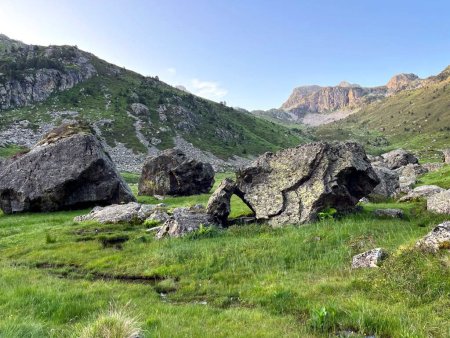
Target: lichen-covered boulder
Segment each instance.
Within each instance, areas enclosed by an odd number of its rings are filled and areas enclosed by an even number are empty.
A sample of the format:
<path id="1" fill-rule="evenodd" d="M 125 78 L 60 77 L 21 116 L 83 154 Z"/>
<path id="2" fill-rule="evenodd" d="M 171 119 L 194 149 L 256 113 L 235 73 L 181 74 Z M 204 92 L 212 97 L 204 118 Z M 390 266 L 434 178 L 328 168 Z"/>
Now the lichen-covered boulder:
<path id="1" fill-rule="evenodd" d="M 427 198 L 427 209 L 430 211 L 442 214 L 450 214 L 450 190 L 447 190 L 433 195 Z"/>
<path id="2" fill-rule="evenodd" d="M 157 205 L 146 205 L 133 202 L 119 205 L 116 204 L 104 207 L 96 207 L 89 213 L 85 215 L 75 217 L 73 221 L 80 222 L 93 220 L 103 224 L 132 223 L 141 223 L 143 222 L 159 209 Z"/>
<path id="3" fill-rule="evenodd" d="M 175 149 L 170 149 L 163 152 L 157 156 L 151 157 L 145 161 L 139 183 L 139 195 L 177 195 L 184 196 L 205 193 L 209 192 L 214 183 L 214 171 L 211 164 L 197 161 L 193 159 L 189 159 L 181 150 Z"/>
<path id="4" fill-rule="evenodd" d="M 376 248 L 354 256 L 352 260 L 352 269 L 365 268 L 376 268 L 381 261 L 386 258 L 386 254 L 384 250 L 380 248 Z"/>
<path id="5" fill-rule="evenodd" d="M 395 170 L 399 175 L 400 189 L 399 187 L 400 192 L 409 193 L 416 183 L 417 181 L 417 177 L 427 172 L 425 168 L 418 164 L 407 164 L 407 165 L 400 167 Z"/>
<path id="6" fill-rule="evenodd" d="M 373 169 L 374 169 L 377 175 L 381 182 L 373 189 L 372 195 L 381 196 L 386 198 L 390 197 L 394 197 L 399 191 L 400 186 L 399 175 L 396 171 L 387 168 L 382 166 L 377 166 L 373 165 Z"/>
<path id="7" fill-rule="evenodd" d="M 267 153 L 261 156 L 248 167 L 240 171 L 237 175 L 237 186 L 244 200 L 255 213 L 256 218 L 260 220 L 267 220 L 271 225 L 276 226 L 287 224 L 298 224 L 316 220 L 319 212 L 326 208 L 332 207 L 340 211 L 347 211 L 353 209 L 360 199 L 371 193 L 375 187 L 380 181 L 367 158 L 363 147 L 356 143 L 326 143 L 318 142 L 279 151 L 275 154 Z"/>
<path id="8" fill-rule="evenodd" d="M 434 172 L 439 170 L 443 168 L 444 167 L 444 163 L 426 163 L 422 165 L 423 168 L 427 170 L 427 172 Z"/>
<path id="9" fill-rule="evenodd" d="M 411 153 L 405 150 L 401 149 L 397 149 L 381 155 L 383 159 L 386 166 L 390 169 L 395 169 L 399 168 L 408 164 L 414 164 L 418 163 L 418 159 Z"/>
<path id="10" fill-rule="evenodd" d="M 425 251 L 436 253 L 441 249 L 450 249 L 450 222 L 445 222 L 438 225 L 429 233 L 416 243 L 416 247 L 417 247 Z"/>
<path id="11" fill-rule="evenodd" d="M 450 147 L 449 149 L 445 149 L 441 152 L 443 152 L 444 162 L 445 163 L 449 163 L 450 165 Z"/>
<path id="12" fill-rule="evenodd" d="M 438 193 L 445 191 L 445 189 L 435 185 L 426 185 L 424 186 L 420 186 L 415 188 L 409 192 L 409 193 L 398 200 L 399 202 L 403 202 L 412 201 L 422 198 L 426 198 Z"/>
<path id="13" fill-rule="evenodd" d="M 155 236 L 157 239 L 161 239 L 165 237 L 181 237 L 189 233 L 200 229 L 202 226 L 207 227 L 211 226 L 215 226 L 216 224 L 210 215 L 206 213 L 204 209 L 194 208 L 177 208 L 173 210 L 173 213 L 167 221 L 163 225 L 158 228 L 158 231 Z"/>
<path id="14" fill-rule="evenodd" d="M 78 123 L 63 125 L 49 132 L 28 152 L 9 159 L 0 169 L 0 208 L 6 213 L 30 211 L 51 211 L 69 209 L 84 208 L 88 206 L 105 205 L 135 201 L 134 196 L 127 185 L 117 171 L 111 159 L 104 149 L 101 143 L 89 127 Z"/>
<path id="15" fill-rule="evenodd" d="M 226 226 L 228 217 L 231 211 L 231 198 L 233 194 L 238 193 L 236 185 L 234 181 L 229 178 L 225 178 L 221 183 L 214 193 L 211 196 L 208 202 L 207 207 L 207 213 L 211 215 L 215 221 Z"/>

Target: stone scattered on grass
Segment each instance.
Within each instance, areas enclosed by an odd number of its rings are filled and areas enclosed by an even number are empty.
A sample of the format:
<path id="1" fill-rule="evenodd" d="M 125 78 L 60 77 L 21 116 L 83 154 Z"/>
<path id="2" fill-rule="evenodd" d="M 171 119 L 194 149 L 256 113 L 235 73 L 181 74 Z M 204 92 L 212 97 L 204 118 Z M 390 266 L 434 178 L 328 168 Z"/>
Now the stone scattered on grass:
<path id="1" fill-rule="evenodd" d="M 142 223 L 150 216 L 162 207 L 158 205 L 147 205 L 134 202 L 129 202 L 131 203 L 118 205 L 117 204 L 104 207 L 96 207 L 89 213 L 85 215 L 75 217 L 74 221 L 78 222 L 89 221 L 96 221 L 102 224 L 132 223 Z"/>
<path id="2" fill-rule="evenodd" d="M 384 250 L 380 248 L 376 248 L 359 254 L 354 256 L 352 260 L 352 269 L 367 268 L 376 268 L 381 261 L 386 258 L 386 254 Z"/>
<path id="3" fill-rule="evenodd" d="M 442 214 L 450 214 L 450 190 L 447 190 L 433 195 L 427 198 L 427 209 L 430 211 Z"/>
<path id="4" fill-rule="evenodd" d="M 398 218 L 400 219 L 404 217 L 404 213 L 403 210 L 399 209 L 377 209 L 372 213 L 377 217 L 394 218 Z"/>
<path id="5" fill-rule="evenodd" d="M 435 185 L 423 185 L 425 186 L 420 186 L 415 188 L 409 192 L 409 193 L 398 200 L 400 202 L 404 202 L 413 201 L 422 198 L 426 198 L 438 193 L 445 191 L 446 190 L 442 188 Z"/>
<path id="6" fill-rule="evenodd" d="M 420 240 L 416 243 L 416 247 L 420 248 L 422 250 L 435 253 L 442 249 L 450 250 L 450 222 L 448 221 L 438 225 L 430 232 Z"/>

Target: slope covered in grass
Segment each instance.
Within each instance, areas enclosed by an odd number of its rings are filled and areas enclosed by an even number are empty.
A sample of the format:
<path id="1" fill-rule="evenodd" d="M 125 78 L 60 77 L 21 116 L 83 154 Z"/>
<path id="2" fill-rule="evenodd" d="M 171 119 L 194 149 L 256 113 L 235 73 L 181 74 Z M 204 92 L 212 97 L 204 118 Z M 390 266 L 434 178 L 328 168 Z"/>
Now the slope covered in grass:
<path id="1" fill-rule="evenodd" d="M 423 158 L 430 160 L 438 158 L 437 151 L 450 146 L 450 80 L 448 68 L 439 75 L 427 83 L 424 87 L 413 90 L 406 90 L 363 107 L 360 111 L 343 120 L 326 125 L 317 128 L 317 137 L 324 139 L 344 139 L 353 138 L 365 143 L 371 152 L 378 153 L 387 150 L 401 147 L 419 152 Z"/>

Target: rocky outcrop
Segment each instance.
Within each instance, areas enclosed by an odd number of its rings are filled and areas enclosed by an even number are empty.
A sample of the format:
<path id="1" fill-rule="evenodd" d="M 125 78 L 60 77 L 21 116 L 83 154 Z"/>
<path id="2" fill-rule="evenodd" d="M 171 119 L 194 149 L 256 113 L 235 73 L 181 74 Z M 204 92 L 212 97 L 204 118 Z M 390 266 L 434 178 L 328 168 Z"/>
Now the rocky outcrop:
<path id="1" fill-rule="evenodd" d="M 380 180 L 380 182 L 375 188 L 372 193 L 372 195 L 381 196 L 385 198 L 394 197 L 398 192 L 400 185 L 399 176 L 397 172 L 393 170 L 381 166 L 377 166 L 373 165 L 373 169 L 374 169 L 377 175 Z"/>
<path id="2" fill-rule="evenodd" d="M 450 250 L 450 222 L 445 222 L 438 225 L 429 233 L 416 243 L 416 247 L 424 251 L 435 253 L 442 249 Z"/>
<path id="3" fill-rule="evenodd" d="M 30 211 L 50 211 L 66 209 L 84 208 L 90 205 L 104 205 L 134 201 L 135 199 L 132 193 L 117 171 L 110 157 L 104 150 L 99 140 L 91 132 L 89 128 L 76 124 L 64 125 L 50 132 L 34 147 L 27 153 L 8 160 L 1 170 L 0 175 L 0 208 L 6 213 Z"/>
<path id="4" fill-rule="evenodd" d="M 240 194 L 238 193 L 236 185 L 234 181 L 228 178 L 224 179 L 219 186 L 209 199 L 207 206 L 207 213 L 211 215 L 216 222 L 223 225 L 227 224 L 228 217 L 231 211 L 231 198 L 234 193 Z"/>
<path id="5" fill-rule="evenodd" d="M 398 74 L 393 76 L 388 82 L 386 85 L 387 89 L 390 94 L 398 92 L 404 90 L 409 89 L 413 89 L 419 87 L 421 83 L 421 81 L 417 75 L 411 73 L 409 74 L 401 73 L 403 74 Z"/>
<path id="6" fill-rule="evenodd" d="M 255 213 L 257 219 L 266 220 L 273 226 L 288 224 L 299 224 L 315 220 L 321 210 L 332 207 L 340 211 L 351 210 L 361 198 L 366 196 L 372 192 L 375 186 L 379 184 L 379 179 L 370 164 L 362 147 L 357 143 L 313 143 L 280 151 L 275 154 L 267 152 L 237 174 L 237 187 L 242 193 L 243 199 Z"/>
<path id="7" fill-rule="evenodd" d="M 405 166 L 409 164 L 416 164 L 418 163 L 418 159 L 411 153 L 405 150 L 401 149 L 397 149 L 381 155 L 387 168 L 391 169 L 397 169 L 401 167 Z"/>
<path id="8" fill-rule="evenodd" d="M 387 256 L 384 250 L 380 248 L 376 248 L 357 255 L 353 257 L 352 262 L 352 269 L 367 268 L 377 268 L 380 263 Z"/>
<path id="9" fill-rule="evenodd" d="M 422 198 L 426 198 L 438 193 L 445 191 L 446 190 L 442 188 L 434 185 L 427 185 L 423 186 L 420 186 L 415 188 L 406 195 L 399 199 L 398 201 L 401 202 L 405 202 L 417 200 Z"/>
<path id="10" fill-rule="evenodd" d="M 206 213 L 205 210 L 194 208 L 175 208 L 171 216 L 158 230 L 155 237 L 158 239 L 161 239 L 165 237 L 181 237 L 191 232 L 197 231 L 202 227 L 208 227 L 216 225 L 211 216 Z"/>
<path id="11" fill-rule="evenodd" d="M 69 89 L 93 76 L 97 73 L 95 67 L 91 64 L 90 55 L 79 50 L 75 47 L 65 46 L 60 46 L 40 47 L 22 44 L 11 56 L 15 61 L 15 69 L 8 74 L 0 76 L 0 110 L 25 106 L 37 102 L 45 101 L 52 93 Z"/>
<path id="12" fill-rule="evenodd" d="M 199 162 L 195 160 L 187 158 L 183 152 L 177 149 L 171 149 L 162 152 L 160 155 L 148 158 L 145 162 L 139 183 L 139 195 L 191 195 L 205 193 L 209 192 L 214 182 L 214 171 L 211 165 L 208 163 Z"/>
<path id="13" fill-rule="evenodd" d="M 430 211 L 442 214 L 450 214 L 450 190 L 447 190 L 433 195 L 427 198 L 427 209 Z"/>
<path id="14" fill-rule="evenodd" d="M 153 214 L 160 209 L 158 205 L 145 205 L 134 202 L 130 202 L 130 203 L 118 205 L 116 204 L 104 207 L 96 207 L 89 213 L 85 215 L 75 217 L 74 222 L 95 221 L 104 224 L 133 223 L 142 223 Z"/>

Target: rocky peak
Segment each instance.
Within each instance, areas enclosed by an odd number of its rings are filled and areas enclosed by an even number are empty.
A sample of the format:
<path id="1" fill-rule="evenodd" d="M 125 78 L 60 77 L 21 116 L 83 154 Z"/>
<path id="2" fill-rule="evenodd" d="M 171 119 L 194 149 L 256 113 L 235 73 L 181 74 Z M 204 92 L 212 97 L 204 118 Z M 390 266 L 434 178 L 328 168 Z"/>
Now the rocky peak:
<path id="1" fill-rule="evenodd" d="M 353 84 L 346 81 L 341 81 L 338 85 L 338 87 L 346 88 L 359 87 L 361 86 L 357 84 Z"/>
<path id="2" fill-rule="evenodd" d="M 417 75 L 411 73 L 407 74 L 406 73 L 403 73 L 395 75 L 387 82 L 386 86 L 389 92 L 396 92 L 407 89 L 414 88 L 417 83 L 420 79 Z"/>

